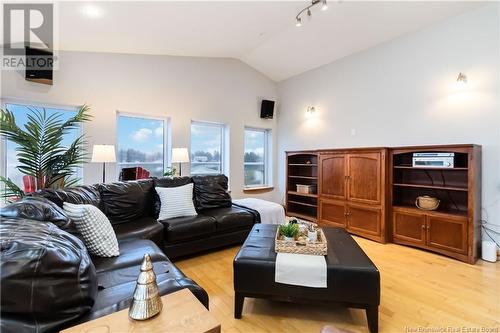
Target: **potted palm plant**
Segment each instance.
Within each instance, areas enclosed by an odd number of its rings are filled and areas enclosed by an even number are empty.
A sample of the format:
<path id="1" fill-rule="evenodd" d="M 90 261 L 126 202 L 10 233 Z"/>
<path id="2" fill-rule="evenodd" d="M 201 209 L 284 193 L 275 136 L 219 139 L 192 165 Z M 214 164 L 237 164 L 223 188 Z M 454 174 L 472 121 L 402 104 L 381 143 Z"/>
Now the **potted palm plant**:
<path id="1" fill-rule="evenodd" d="M 8 110 L 0 109 L 0 133 L 4 138 L 17 144 L 16 150 L 18 162 L 17 169 L 25 175 L 33 177 L 36 183 L 36 189 L 67 187 L 77 183 L 78 179 L 74 177 L 75 172 L 87 159 L 85 135 L 80 135 L 68 146 L 63 145 L 64 136 L 85 122 L 91 119 L 88 106 L 82 105 L 74 116 L 66 120 L 62 120 L 60 113 L 48 115 L 45 109 L 30 108 L 27 117 L 28 121 L 22 128 L 17 125 L 14 114 Z M 25 196 L 25 192 L 10 179 L 0 176 L 0 181 L 3 186 L 2 197 L 11 198 L 21 198 Z"/>

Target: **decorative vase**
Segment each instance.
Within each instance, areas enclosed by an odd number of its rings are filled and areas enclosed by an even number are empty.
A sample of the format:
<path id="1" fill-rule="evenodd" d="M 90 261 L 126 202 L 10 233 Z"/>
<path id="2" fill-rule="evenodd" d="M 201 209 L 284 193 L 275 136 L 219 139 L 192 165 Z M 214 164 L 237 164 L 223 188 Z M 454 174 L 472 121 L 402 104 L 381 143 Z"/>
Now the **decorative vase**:
<path id="1" fill-rule="evenodd" d="M 129 317 L 136 320 L 144 320 L 152 317 L 158 314 L 162 309 L 162 304 L 156 280 L 156 276 L 153 269 L 153 265 L 149 254 L 145 254 L 140 270 L 141 271 L 137 279 L 137 284 L 133 296 L 133 301 L 129 310 Z"/>
<path id="2" fill-rule="evenodd" d="M 295 238 L 293 237 L 288 237 L 283 235 L 283 237 L 285 241 L 289 241 L 290 242 L 295 241 Z"/>
<path id="3" fill-rule="evenodd" d="M 315 231 L 308 231 L 308 240 L 311 242 L 317 242 L 318 236 L 317 230 L 313 230 Z"/>

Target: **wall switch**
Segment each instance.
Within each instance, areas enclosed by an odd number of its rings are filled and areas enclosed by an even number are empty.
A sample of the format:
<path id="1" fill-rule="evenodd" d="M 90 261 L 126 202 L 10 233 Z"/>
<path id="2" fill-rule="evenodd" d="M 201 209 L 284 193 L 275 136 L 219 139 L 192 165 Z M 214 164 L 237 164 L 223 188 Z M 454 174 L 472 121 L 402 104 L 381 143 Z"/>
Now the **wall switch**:
<path id="1" fill-rule="evenodd" d="M 353 128 L 351 130 L 351 136 L 356 136 L 356 130 L 357 129 Z"/>

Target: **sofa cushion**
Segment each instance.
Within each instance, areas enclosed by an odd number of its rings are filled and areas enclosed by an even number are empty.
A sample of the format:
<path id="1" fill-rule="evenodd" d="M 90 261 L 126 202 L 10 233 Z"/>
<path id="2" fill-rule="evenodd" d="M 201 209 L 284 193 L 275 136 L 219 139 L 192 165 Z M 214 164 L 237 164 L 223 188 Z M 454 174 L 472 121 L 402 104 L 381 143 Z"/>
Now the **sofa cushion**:
<path id="1" fill-rule="evenodd" d="M 203 211 L 203 215 L 212 216 L 216 221 L 217 230 L 220 231 L 232 230 L 245 228 L 250 229 L 253 225 L 255 220 L 254 215 L 245 209 L 234 206 L 226 208 L 220 208 L 208 209 Z"/>
<path id="2" fill-rule="evenodd" d="M 154 187 L 176 187 L 186 185 L 192 183 L 192 177 L 162 177 L 160 178 L 153 178 L 154 183 Z M 160 199 L 155 190 L 154 192 L 153 201 L 154 199 L 153 208 L 153 216 L 158 218 L 161 206 Z"/>
<path id="3" fill-rule="evenodd" d="M 126 309 L 130 307 L 136 283 L 135 280 L 130 282 L 114 285 L 100 290 L 97 296 L 95 304 L 91 311 L 79 318 L 72 325 L 88 321 Z M 166 262 L 160 262 L 168 270 L 165 272 L 154 267 L 157 278 L 158 291 L 161 296 L 186 288 L 190 290 L 207 309 L 209 304 L 208 295 L 204 289 L 203 289 L 192 280 L 186 277 L 172 264 L 166 264 Z M 137 278 L 139 267 L 135 267 L 136 273 Z"/>
<path id="4" fill-rule="evenodd" d="M 194 195 L 196 208 L 199 212 L 205 209 L 216 208 L 231 207 L 231 197 L 228 191 L 228 178 L 224 175 L 208 175 L 206 176 L 193 176 L 194 188 Z"/>
<path id="5" fill-rule="evenodd" d="M 4 207 L 0 208 L 0 216 L 7 218 L 11 218 L 28 219 L 40 221 L 45 221 L 53 223 L 62 229 L 68 231 L 74 231 L 75 227 L 63 210 L 53 202 L 43 197 L 26 197 L 21 200 L 10 204 Z"/>
<path id="6" fill-rule="evenodd" d="M 2 249 L 0 253 L 1 293 L 1 332 L 54 332 L 89 311 L 92 307 L 97 294 L 97 281 L 95 269 L 83 244 L 80 240 L 49 222 L 36 221 L 24 219 L 3 219 L 0 225 L 0 235 Z"/>
<path id="7" fill-rule="evenodd" d="M 62 208 L 64 202 L 75 204 L 90 204 L 95 206 L 101 208 L 101 199 L 98 187 L 98 185 L 86 185 L 69 188 L 59 189 L 43 189 L 29 195 L 39 197 L 43 197 L 53 202 L 57 205 Z"/>
<path id="8" fill-rule="evenodd" d="M 165 260 L 169 260 L 166 256 L 152 241 L 134 239 L 136 240 L 130 240 L 120 241 L 119 244 L 120 255 L 116 257 L 108 257 L 110 258 L 99 257 L 91 255 L 92 262 L 94 263 L 95 269 L 98 275 L 104 272 L 115 271 L 132 267 L 137 267 L 137 276 L 139 273 L 139 267 L 141 264 L 145 253 L 149 253 L 153 261 L 153 262 Z"/>
<path id="9" fill-rule="evenodd" d="M 119 224 L 113 225 L 117 238 L 119 242 L 121 241 L 133 239 L 144 239 L 152 241 L 159 246 L 163 245 L 162 244 L 163 234 L 163 225 L 157 221 L 154 217 L 148 216 L 139 219 L 133 222 Z"/>
<path id="10" fill-rule="evenodd" d="M 102 201 L 103 210 L 113 224 L 125 223 L 132 222 L 142 217 L 151 215 L 152 211 L 153 197 L 153 180 L 146 180 L 119 182 L 98 185 Z"/>
<path id="11" fill-rule="evenodd" d="M 182 217 L 169 219 L 160 221 L 164 226 L 164 240 L 166 243 L 170 243 L 208 236 L 212 234 L 216 231 L 216 221 L 213 217 L 200 214 L 193 217 Z"/>

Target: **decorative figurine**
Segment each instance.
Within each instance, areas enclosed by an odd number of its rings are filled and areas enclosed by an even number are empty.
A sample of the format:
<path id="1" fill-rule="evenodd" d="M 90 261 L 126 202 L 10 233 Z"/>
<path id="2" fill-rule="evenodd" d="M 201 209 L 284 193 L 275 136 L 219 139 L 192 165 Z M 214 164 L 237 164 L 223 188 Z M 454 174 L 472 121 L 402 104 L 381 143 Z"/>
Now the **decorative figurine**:
<path id="1" fill-rule="evenodd" d="M 153 265 L 149 254 L 145 254 L 140 270 L 141 271 L 137 279 L 137 284 L 133 296 L 133 301 L 129 310 L 129 317 L 136 320 L 144 320 L 152 317 L 158 314 L 162 309 L 162 304 L 156 280 L 156 276 L 153 269 Z"/>

